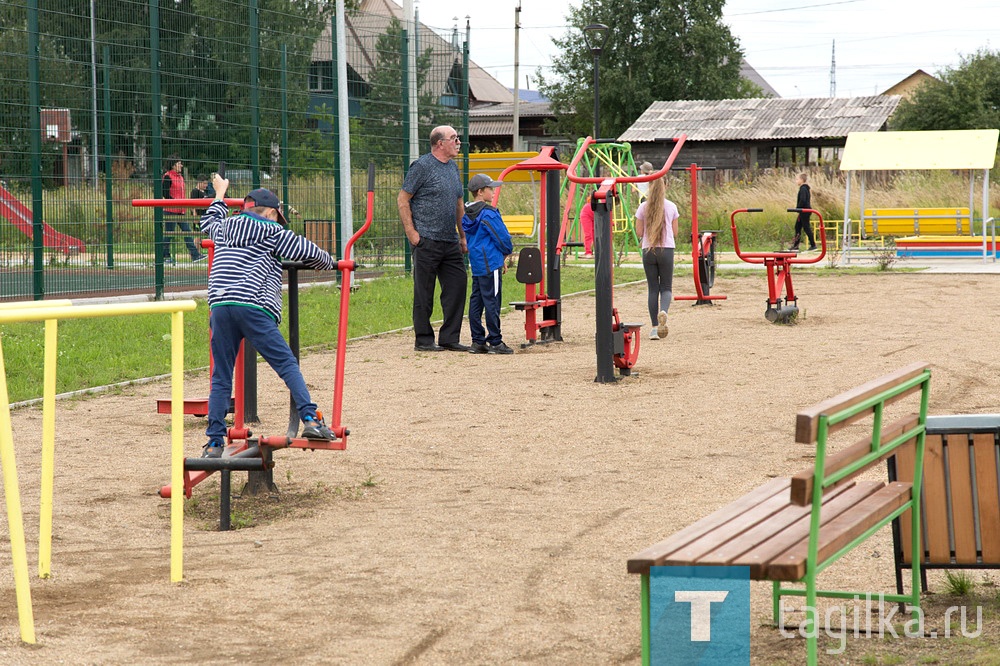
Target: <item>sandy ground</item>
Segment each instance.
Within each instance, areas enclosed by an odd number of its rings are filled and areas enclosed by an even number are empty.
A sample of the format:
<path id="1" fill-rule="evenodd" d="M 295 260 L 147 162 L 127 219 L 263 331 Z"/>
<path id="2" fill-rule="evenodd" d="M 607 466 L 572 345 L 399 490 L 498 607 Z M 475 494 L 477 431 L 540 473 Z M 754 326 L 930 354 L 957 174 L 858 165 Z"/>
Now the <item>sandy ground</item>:
<path id="1" fill-rule="evenodd" d="M 795 278 L 803 315 L 796 326 L 774 326 L 764 319 L 765 276 L 720 277 L 715 290 L 730 299 L 710 308 L 674 302 L 667 340 L 643 340 L 636 375 L 615 384 L 595 384 L 594 299 L 587 294 L 564 301 L 564 343 L 537 347 L 508 357 L 412 352 L 412 333 L 388 335 L 349 344 L 343 420 L 352 432 L 347 452 L 278 451 L 275 477 L 289 511 L 268 524 L 221 534 L 186 522 L 185 583 L 169 583 L 169 503 L 155 492 L 169 477 L 168 417 L 155 414 L 154 398 L 169 396 L 167 383 L 59 404 L 52 579 L 31 581 L 39 644 L 20 644 L 8 547 L 0 548 L 0 664 L 308 664 L 639 663 L 639 577 L 626 575 L 626 558 L 768 480 L 809 466 L 810 450 L 792 441 L 795 411 L 916 360 L 933 364 L 931 413 L 999 412 L 1000 364 L 990 322 L 1000 309 L 996 275 L 933 275 L 898 273 Z M 29 407 L 13 414 L 31 572 L 37 561 L 40 411 Z M 823 575 L 826 586 L 892 588 L 891 544 L 887 529 Z M 258 433 L 279 434 L 285 427 L 287 393 L 269 370 L 262 365 Z M 302 366 L 318 403 L 330 404 L 334 355 L 308 354 Z M 645 319 L 645 288 L 619 288 L 615 302 L 627 321 Z M 769 613 L 768 584 L 753 584 L 754 641 L 775 642 L 761 625 Z M 204 420 L 188 417 L 185 435 L 190 456 L 199 454 Z M 520 342 L 524 320 L 515 312 L 503 319 L 507 342 Z M 207 376 L 188 377 L 187 395 L 205 395 Z M 802 641 L 786 641 L 790 664 L 805 658 Z M 214 477 L 194 490 L 197 499 L 219 492 Z M 690 278 L 676 281 L 677 293 L 691 292 Z"/>

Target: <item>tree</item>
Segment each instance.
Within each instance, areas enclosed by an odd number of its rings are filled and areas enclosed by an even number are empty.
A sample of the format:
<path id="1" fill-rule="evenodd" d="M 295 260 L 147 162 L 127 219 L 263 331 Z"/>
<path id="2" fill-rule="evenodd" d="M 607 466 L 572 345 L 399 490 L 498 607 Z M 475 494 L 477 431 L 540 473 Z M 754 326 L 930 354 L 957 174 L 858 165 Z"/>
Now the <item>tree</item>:
<path id="1" fill-rule="evenodd" d="M 929 81 L 918 88 L 912 97 L 901 102 L 891 121 L 891 129 L 896 130 L 925 130 L 986 129 L 1000 127 L 1000 52 L 982 49 L 969 56 L 962 58 L 957 68 L 947 68 L 939 74 L 939 81 Z"/>
<path id="2" fill-rule="evenodd" d="M 654 101 L 741 98 L 759 94 L 759 89 L 740 78 L 742 54 L 738 41 L 721 19 L 724 0 L 594 0 L 578 9 L 570 8 L 568 33 L 553 41 L 563 51 L 553 61 L 553 74 L 546 77 L 539 71 L 540 91 L 550 99 L 557 119 L 551 130 L 572 136 L 592 134 L 593 124 L 593 58 L 581 29 L 592 23 L 603 23 L 609 27 L 608 38 L 600 56 L 600 133 L 602 137 L 619 136 Z"/>

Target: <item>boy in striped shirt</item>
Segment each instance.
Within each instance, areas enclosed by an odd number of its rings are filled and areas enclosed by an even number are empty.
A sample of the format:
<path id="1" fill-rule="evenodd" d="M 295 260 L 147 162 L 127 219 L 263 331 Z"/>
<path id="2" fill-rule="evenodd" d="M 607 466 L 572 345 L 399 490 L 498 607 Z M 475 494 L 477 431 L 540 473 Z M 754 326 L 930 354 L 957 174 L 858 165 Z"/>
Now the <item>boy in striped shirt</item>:
<path id="1" fill-rule="evenodd" d="M 311 269 L 328 270 L 336 269 L 336 263 L 329 254 L 310 241 L 288 229 L 277 195 L 265 188 L 254 190 L 246 196 L 243 211 L 230 217 L 224 199 L 230 182 L 216 173 L 213 178 L 215 198 L 201 219 L 200 228 L 214 243 L 214 257 L 209 277 L 208 302 L 210 308 L 211 348 L 214 365 L 208 407 L 207 443 L 201 457 L 221 458 L 227 431 L 225 418 L 230 402 L 234 366 L 240 342 L 246 338 L 287 385 L 304 426 L 302 438 L 331 441 L 337 438 L 317 414 L 317 405 L 312 401 L 297 361 L 279 330 L 282 307 L 282 260 L 301 261 Z"/>

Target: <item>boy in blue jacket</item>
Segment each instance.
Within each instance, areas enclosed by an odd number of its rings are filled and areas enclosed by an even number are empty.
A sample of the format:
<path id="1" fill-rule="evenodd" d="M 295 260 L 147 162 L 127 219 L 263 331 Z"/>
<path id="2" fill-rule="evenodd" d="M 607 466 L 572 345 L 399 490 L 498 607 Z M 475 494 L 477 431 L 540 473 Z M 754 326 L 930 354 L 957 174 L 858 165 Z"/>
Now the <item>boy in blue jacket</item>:
<path id="1" fill-rule="evenodd" d="M 500 316 L 502 281 L 506 257 L 513 252 L 512 239 L 498 210 L 490 204 L 495 188 L 503 183 L 492 180 L 487 174 L 477 174 L 469 180 L 469 189 L 475 201 L 465 206 L 466 213 L 462 220 L 462 226 L 466 236 L 472 277 L 472 289 L 469 307 L 469 319 L 472 338 L 471 354 L 513 354 L 513 350 L 503 342 L 500 325 Z M 485 311 L 486 329 L 482 325 L 482 317 Z"/>

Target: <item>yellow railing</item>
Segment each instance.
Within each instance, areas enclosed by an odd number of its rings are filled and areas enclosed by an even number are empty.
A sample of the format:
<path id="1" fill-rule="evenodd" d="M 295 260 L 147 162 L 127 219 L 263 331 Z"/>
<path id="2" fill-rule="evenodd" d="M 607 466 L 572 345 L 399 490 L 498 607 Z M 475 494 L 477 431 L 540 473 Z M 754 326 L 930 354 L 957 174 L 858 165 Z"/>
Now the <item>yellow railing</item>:
<path id="1" fill-rule="evenodd" d="M 183 312 L 195 310 L 196 302 L 189 300 L 181 301 L 74 306 L 68 301 L 50 301 L 4 304 L 0 307 L 0 324 L 33 321 L 45 321 L 42 450 L 40 494 L 39 577 L 46 578 L 50 576 L 51 556 L 55 433 L 55 400 L 58 320 L 145 314 L 171 314 L 171 480 L 173 488 L 183 488 L 183 379 L 184 365 L 183 342 Z M 0 335 L 0 464 L 2 468 L 21 640 L 27 643 L 35 643 L 35 637 L 21 504 L 16 466 L 6 369 Z M 174 492 L 171 499 L 171 582 L 180 582 L 183 577 L 183 492 Z"/>

